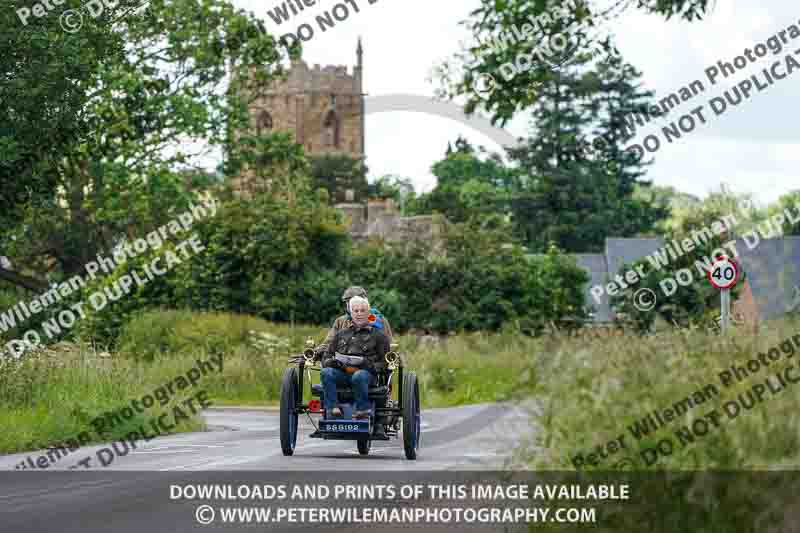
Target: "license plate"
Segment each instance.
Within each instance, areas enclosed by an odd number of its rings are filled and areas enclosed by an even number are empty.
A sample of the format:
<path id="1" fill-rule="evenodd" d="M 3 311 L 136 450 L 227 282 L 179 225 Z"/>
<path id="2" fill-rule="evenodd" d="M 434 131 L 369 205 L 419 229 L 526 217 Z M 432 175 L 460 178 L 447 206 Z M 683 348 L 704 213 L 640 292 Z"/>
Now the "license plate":
<path id="1" fill-rule="evenodd" d="M 344 433 L 350 433 L 369 432 L 369 420 L 353 420 L 351 421 L 320 421 L 320 431 Z"/>

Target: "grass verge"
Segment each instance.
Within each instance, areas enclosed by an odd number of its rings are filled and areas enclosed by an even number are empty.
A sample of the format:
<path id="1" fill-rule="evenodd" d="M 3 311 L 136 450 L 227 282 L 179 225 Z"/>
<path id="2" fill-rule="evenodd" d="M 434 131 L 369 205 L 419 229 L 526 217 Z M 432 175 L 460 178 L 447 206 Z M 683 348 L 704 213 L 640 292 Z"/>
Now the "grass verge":
<path id="1" fill-rule="evenodd" d="M 780 467 L 797 468 L 800 463 L 800 419 L 794 415 L 800 406 L 800 322 L 795 318 L 764 323 L 758 336 L 737 329 L 720 336 L 700 330 L 679 330 L 644 338 L 616 337 L 592 340 L 591 344 L 570 339 L 555 345 L 534 366 L 538 380 L 534 395 L 541 400 L 541 410 L 532 417 L 539 430 L 537 441 L 521 453 L 527 455 L 529 465 L 542 470 L 606 470 L 741 470 Z M 738 379 L 730 366 L 744 367 L 747 374 Z M 768 364 L 747 362 L 762 354 Z"/>
<path id="2" fill-rule="evenodd" d="M 83 343 L 67 345 L 51 354 L 43 353 L 28 355 L 18 362 L 7 363 L 0 373 L 0 426 L 14 429 L 0 434 L 0 454 L 48 447 L 87 431 L 94 442 L 107 442 L 124 437 L 139 426 L 171 410 L 192 395 L 203 389 L 214 406 L 275 406 L 279 403 L 280 383 L 288 354 L 301 352 L 309 335 L 319 343 L 327 331 L 326 326 L 275 324 L 247 315 L 179 311 L 153 311 L 139 316 L 126 325 L 119 340 L 119 350 L 110 354 L 99 353 Z M 423 407 L 441 407 L 509 399 L 533 382 L 530 365 L 521 354 L 529 354 L 536 341 L 510 333 L 492 335 L 476 333 L 453 336 L 442 342 L 421 347 L 414 336 L 401 336 L 395 339 L 406 359 L 407 368 L 418 373 Z M 159 403 L 114 426 L 102 438 L 93 431 L 92 420 L 106 412 L 119 410 L 186 373 L 200 361 L 221 355 L 224 361 L 224 372 L 205 375 L 196 385 L 177 392 L 165 406 Z M 204 426 L 200 416 L 189 416 L 173 432 L 202 430 Z M 312 381 L 319 382 L 319 374 L 314 372 Z"/>

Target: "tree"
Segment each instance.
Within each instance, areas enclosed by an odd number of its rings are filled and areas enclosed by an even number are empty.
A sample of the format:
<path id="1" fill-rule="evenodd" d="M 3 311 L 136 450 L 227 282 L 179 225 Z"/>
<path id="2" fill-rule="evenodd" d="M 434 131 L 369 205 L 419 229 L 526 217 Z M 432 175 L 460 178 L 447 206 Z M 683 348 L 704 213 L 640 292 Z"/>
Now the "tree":
<path id="1" fill-rule="evenodd" d="M 543 256 L 530 256 L 503 224 L 491 228 L 476 219 L 467 223 L 449 224 L 444 231 L 442 251 L 433 254 L 430 242 L 414 241 L 405 246 L 386 247 L 379 243 L 355 248 L 343 270 L 360 285 L 368 286 L 371 296 L 392 319 L 392 324 L 398 328 L 421 327 L 442 331 L 465 330 L 496 330 L 508 325 L 531 331 L 539 331 L 551 320 L 557 323 L 566 317 L 585 317 L 583 288 L 588 279 L 586 272 L 575 264 L 575 260 L 552 248 Z"/>
<path id="2" fill-rule="evenodd" d="M 327 190 L 331 203 L 344 202 L 346 198 L 344 193 L 348 190 L 353 190 L 355 199 L 363 200 L 368 195 L 369 187 L 367 180 L 368 169 L 363 160 L 352 157 L 346 154 L 334 153 L 310 156 L 312 184 L 313 188 L 323 188 Z"/>
<path id="3" fill-rule="evenodd" d="M 313 188 L 313 181 L 309 174 L 311 165 L 305 155 L 302 146 L 296 143 L 290 133 L 276 132 L 268 135 L 253 135 L 245 133 L 239 137 L 235 148 L 231 149 L 225 167 L 225 172 L 230 179 L 241 179 L 243 193 L 247 195 L 266 193 L 287 198 L 291 203 L 300 195 L 308 194 Z"/>
<path id="4" fill-rule="evenodd" d="M 751 193 L 736 193 L 723 183 L 718 190 L 711 191 L 705 198 L 700 201 L 692 202 L 686 207 L 682 209 L 674 209 L 672 216 L 663 223 L 669 232 L 687 232 L 693 227 L 710 224 L 714 221 L 732 215 L 735 222 L 732 229 L 734 235 L 739 236 L 753 229 L 767 218 L 767 210 L 759 208 L 755 203 Z"/>
<path id="5" fill-rule="evenodd" d="M 664 237 L 666 243 L 688 239 L 696 241 L 691 253 L 684 253 L 660 268 L 656 268 L 650 260 L 642 259 L 634 263 L 633 267 L 640 267 L 646 274 L 639 283 L 628 287 L 610 298 L 613 307 L 621 320 L 629 322 L 641 331 L 649 331 L 658 315 L 668 323 L 685 327 L 692 323 L 700 323 L 719 315 L 719 292 L 703 279 L 705 265 L 713 261 L 712 253 L 716 250 L 725 251 L 723 244 L 731 240 L 753 222 L 749 217 L 744 219 L 740 216 L 741 200 L 747 195 L 736 195 L 723 188 L 720 192 L 712 193 L 701 205 L 690 210 Z M 713 236 L 706 242 L 695 240 L 691 233 L 701 228 L 713 228 L 712 224 L 733 213 L 736 222 L 731 230 Z M 691 273 L 695 282 L 683 286 L 672 280 L 676 289 L 672 294 L 666 295 L 661 283 L 671 284 L 667 279 L 674 280 L 678 271 L 683 269 Z M 648 289 L 655 295 L 656 303 L 655 308 L 644 310 L 637 305 L 634 294 L 643 289 Z M 731 289 L 732 299 L 737 299 L 744 283 L 739 283 Z M 631 266 L 623 265 L 618 272 L 623 275 Z"/>
<path id="6" fill-rule="evenodd" d="M 391 198 L 395 203 L 400 205 L 400 213 L 406 215 L 406 205 L 409 200 L 413 202 L 416 197 L 413 184 L 410 178 L 400 176 L 391 174 L 387 174 L 378 178 L 373 182 L 369 184 L 368 198 L 384 199 Z"/>
<path id="7" fill-rule="evenodd" d="M 700 20 L 707 11 L 709 0 L 638 0 L 637 7 L 642 8 L 648 12 L 665 16 L 667 20 L 676 15 L 686 20 L 691 21 L 695 19 Z"/>
<path id="8" fill-rule="evenodd" d="M 13 228 L 19 228 L 30 209 L 52 204 L 62 177 L 58 166 L 68 148 L 84 141 L 97 130 L 97 122 L 82 112 L 93 97 L 98 77 L 98 67 L 102 62 L 119 60 L 124 54 L 124 37 L 114 31 L 107 16 L 99 24 L 89 24 L 78 33 L 65 33 L 58 16 L 30 17 L 23 25 L 15 9 L 9 7 L 0 11 L 0 224 L 5 229 L 0 235 L 0 250 L 7 255 L 14 254 Z M 47 286 L 40 272 L 15 256 L 13 272 L 0 267 L 0 280 L 31 290 L 41 290 Z M 82 8 L 82 0 L 67 0 L 60 5 L 64 10 Z M 113 12 L 125 12 L 132 2 L 125 0 Z"/>
<path id="9" fill-rule="evenodd" d="M 184 172 L 198 165 L 202 153 L 193 153 L 185 148 L 190 141 L 204 141 L 210 148 L 230 143 L 230 132 L 248 128 L 247 104 L 255 89 L 283 73 L 279 66 L 283 55 L 274 37 L 266 33 L 260 21 L 222 0 L 152 0 L 143 10 L 131 13 L 130 6 L 139 2 L 122 2 L 116 7 L 106 9 L 100 18 L 86 18 L 81 34 L 95 35 L 98 27 L 113 27 L 113 36 L 121 43 L 137 43 L 113 54 L 80 64 L 89 70 L 83 85 L 67 78 L 68 90 L 85 90 L 71 112 L 78 112 L 81 124 L 95 133 L 64 143 L 50 170 L 58 178 L 55 194 L 25 208 L 23 223 L 13 232 L 26 237 L 3 245 L 14 248 L 14 262 L 43 271 L 56 262 L 56 274 L 67 276 L 81 272 L 83 265 L 99 252 L 111 249 L 121 234 L 138 235 L 158 226 L 186 207 L 196 191 L 186 190 Z M 38 49 L 40 36 L 25 43 L 32 56 Z"/>
<path id="10" fill-rule="evenodd" d="M 680 220 L 686 216 L 690 209 L 700 206 L 702 202 L 698 197 L 678 190 L 671 186 L 661 186 L 655 185 L 645 186 L 638 185 L 635 187 L 634 198 L 641 200 L 648 201 L 652 203 L 669 209 L 671 214 L 669 218 L 658 222 L 656 226 L 659 233 L 665 233 L 671 229 L 675 229 L 679 223 Z"/>
<path id="11" fill-rule="evenodd" d="M 250 198 L 232 198 L 221 204 L 216 217 L 203 219 L 192 226 L 204 250 L 141 287 L 136 286 L 129 296 L 114 301 L 99 311 L 89 309 L 88 318 L 80 323 L 80 332 L 88 337 L 113 343 L 125 322 L 146 309 L 183 307 L 194 309 L 224 311 L 256 315 L 273 321 L 319 323 L 324 317 L 333 316 L 339 309 L 339 297 L 345 281 L 336 271 L 337 266 L 344 264 L 349 238 L 340 213 L 318 199 L 312 191 L 306 190 L 293 198 L 275 195 L 270 192 L 257 192 Z M 143 272 L 143 266 L 165 250 L 149 250 L 117 268 L 106 277 L 99 277 L 86 288 L 84 296 L 111 286 L 122 276 L 133 271 Z M 180 256 L 170 242 L 165 248 Z"/>
<path id="12" fill-rule="evenodd" d="M 491 113 L 493 122 L 506 123 L 518 111 L 526 108 L 539 98 L 538 85 L 548 81 L 559 64 L 571 61 L 573 54 L 593 53 L 599 57 L 616 54 L 616 50 L 607 39 L 597 32 L 602 22 L 616 17 L 634 4 L 634 0 L 624 0 L 603 11 L 596 11 L 586 1 L 508 0 L 501 2 L 493 0 L 481 0 L 481 5 L 470 13 L 469 18 L 462 21 L 474 38 L 474 43 L 436 68 L 436 75 L 443 84 L 438 95 L 451 98 L 466 96 L 465 111 L 470 114 L 480 107 Z M 636 0 L 636 7 L 669 18 L 676 15 L 689 21 L 701 18 L 708 8 L 708 0 Z M 501 72 L 501 65 L 514 64 L 521 57 L 533 58 L 527 68 L 519 69 L 510 79 Z M 558 36 L 567 36 L 569 43 L 562 49 Z M 487 86 L 479 81 L 488 77 L 495 81 Z M 532 25 L 531 20 L 541 22 Z"/>
<path id="13" fill-rule="evenodd" d="M 770 216 L 789 210 L 788 211 L 794 221 L 784 220 L 783 231 L 785 235 L 800 235 L 800 208 L 800 190 L 794 190 L 780 197 L 774 205 L 770 206 L 767 210 L 767 214 Z"/>
<path id="14" fill-rule="evenodd" d="M 522 239 L 535 251 L 544 251 L 551 241 L 566 252 L 601 252 L 606 236 L 628 237 L 651 231 L 656 222 L 668 215 L 668 208 L 634 197 L 636 187 L 647 187 L 649 183 L 641 180 L 644 164 L 622 150 L 623 138 L 618 134 L 624 117 L 630 110 L 645 107 L 652 93 L 638 90 L 634 84 L 640 73 L 617 56 L 609 56 L 595 63 L 587 56 L 556 73 L 540 87 L 539 99 L 531 105 L 531 136 L 520 146 L 509 150 L 510 157 L 522 171 L 524 187 L 512 200 L 513 219 Z M 591 143 L 597 150 L 586 152 L 590 135 L 596 135 Z"/>
<path id="15" fill-rule="evenodd" d="M 504 212 L 506 208 L 506 197 L 518 191 L 520 187 L 518 172 L 506 166 L 498 154 L 490 154 L 482 147 L 477 150 L 460 137 L 455 141 L 455 151 L 449 143 L 444 159 L 435 163 L 432 167 L 432 172 L 437 178 L 437 185 L 430 193 L 421 195 L 413 201 L 413 211 L 420 213 L 438 212 L 444 215 L 452 222 L 465 222 L 474 217 L 483 217 L 491 213 Z"/>
<path id="16" fill-rule="evenodd" d="M 448 146 L 446 151 L 445 156 L 448 156 L 454 153 L 469 154 L 474 154 L 475 150 L 473 146 L 469 143 L 467 139 L 459 135 L 455 142 L 455 150 L 453 149 L 452 144 L 448 141 Z"/>

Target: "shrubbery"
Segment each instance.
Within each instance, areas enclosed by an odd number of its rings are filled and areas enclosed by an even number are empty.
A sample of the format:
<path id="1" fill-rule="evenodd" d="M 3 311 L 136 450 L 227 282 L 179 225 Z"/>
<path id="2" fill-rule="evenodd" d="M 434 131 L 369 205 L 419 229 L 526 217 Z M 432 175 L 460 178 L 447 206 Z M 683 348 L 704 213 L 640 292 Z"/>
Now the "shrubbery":
<path id="1" fill-rule="evenodd" d="M 99 312 L 87 304 L 88 317 L 77 328 L 82 337 L 113 347 L 124 325 L 142 312 L 154 308 L 230 312 L 254 315 L 269 321 L 326 324 L 341 312 L 339 296 L 349 284 L 367 287 L 371 300 L 390 320 L 395 329 L 424 328 L 441 331 L 470 330 L 497 330 L 511 326 L 534 332 L 548 322 L 583 315 L 583 285 L 589 278 L 571 259 L 554 249 L 547 254 L 531 257 L 501 228 L 482 228 L 464 224 L 450 225 L 440 244 L 417 242 L 393 246 L 376 243 L 352 245 L 338 211 L 306 195 L 292 201 L 275 196 L 261 195 L 251 199 L 224 201 L 214 219 L 198 221 L 181 241 L 195 233 L 205 249 L 184 259 L 173 243 L 147 251 L 117 268 L 113 273 L 93 281 L 72 299 L 88 301 L 89 294 L 101 290 L 114 294 L 113 285 L 124 275 L 137 271 L 144 280 L 144 266 L 160 255 L 162 269 L 165 265 L 164 255 L 168 249 L 183 262 L 138 288 L 135 283 L 127 296 L 112 300 Z M 162 324 L 150 324 L 155 337 L 168 335 L 168 327 Z M 151 355 L 162 350 L 157 344 L 141 350 Z"/>
<path id="2" fill-rule="evenodd" d="M 118 336 L 122 326 L 138 313 L 153 308 L 174 308 L 246 313 L 278 321 L 318 322 L 320 318 L 334 316 L 338 310 L 339 283 L 331 266 L 341 262 L 347 236 L 334 209 L 308 201 L 291 205 L 286 201 L 265 194 L 250 200 L 231 200 L 223 204 L 215 218 L 198 221 L 181 240 L 196 234 L 204 250 L 195 253 L 187 246 L 187 259 L 170 243 L 157 250 L 149 250 L 126 263 L 104 278 L 99 278 L 85 288 L 83 294 L 85 300 L 96 290 L 109 290 L 124 275 L 136 271 L 144 279 L 144 266 L 169 250 L 183 261 L 163 275 L 153 279 L 141 287 L 134 285 L 129 294 L 95 313 L 90 305 L 88 318 L 82 322 L 79 330 L 83 335 L 111 344 Z"/>
<path id="3" fill-rule="evenodd" d="M 385 249 L 379 244 L 356 249 L 350 256 L 350 272 L 360 274 L 358 281 L 369 289 L 371 297 L 391 319 L 392 324 L 399 328 L 423 327 L 441 331 L 466 330 L 498 330 L 508 323 L 532 323 L 536 329 L 548 321 L 583 314 L 583 286 L 589 278 L 571 259 L 553 249 L 546 255 L 530 257 L 501 230 L 483 230 L 467 225 L 454 225 L 446 231 L 442 254 L 437 253 L 424 243 L 414 243 L 402 248 Z"/>
<path id="4" fill-rule="evenodd" d="M 604 507 L 601 531 L 627 532 L 642 531 L 771 531 L 767 526 L 753 526 L 774 502 L 784 519 L 793 520 L 793 515 L 781 512 L 792 504 L 772 500 L 778 495 L 797 495 L 796 479 L 790 476 L 766 477 L 764 469 L 782 473 L 796 468 L 800 459 L 800 428 L 796 415 L 800 397 L 787 381 L 784 389 L 777 376 L 796 363 L 797 349 L 785 341 L 798 335 L 799 321 L 792 319 L 764 322 L 757 337 L 735 329 L 724 335 L 714 335 L 698 329 L 678 329 L 636 339 L 627 336 L 593 340 L 591 344 L 576 338 L 553 344 L 529 364 L 536 377 L 535 396 L 544 400 L 531 413 L 531 425 L 539 429 L 534 443 L 518 452 L 529 468 L 539 471 L 574 471 L 574 459 L 582 472 L 607 476 L 609 471 L 636 470 L 630 485 L 637 493 L 617 507 Z M 747 362 L 781 345 L 779 359 L 755 371 Z M 748 374 L 725 383 L 718 375 L 733 365 L 750 368 Z M 630 430 L 648 416 L 653 418 L 649 432 Z M 624 448 L 610 449 L 607 444 L 623 435 Z M 558 531 L 585 531 L 585 524 L 573 524 Z M 772 385 L 763 395 L 752 392 L 763 387 L 767 377 Z M 707 391 L 702 404 L 694 394 L 699 390 Z M 663 425 L 656 422 L 654 411 L 663 415 Z M 731 403 L 740 405 L 740 411 L 730 412 Z M 657 476 L 655 471 L 666 471 L 668 478 Z M 712 421 L 713 410 L 718 414 L 718 424 Z M 601 478 L 623 481 L 621 471 L 618 477 Z M 683 403 L 682 411 L 674 407 L 678 401 Z M 715 393 L 708 392 L 708 385 L 715 385 Z M 659 455 L 654 451 L 666 440 Z M 685 402 L 690 395 L 696 403 Z"/>

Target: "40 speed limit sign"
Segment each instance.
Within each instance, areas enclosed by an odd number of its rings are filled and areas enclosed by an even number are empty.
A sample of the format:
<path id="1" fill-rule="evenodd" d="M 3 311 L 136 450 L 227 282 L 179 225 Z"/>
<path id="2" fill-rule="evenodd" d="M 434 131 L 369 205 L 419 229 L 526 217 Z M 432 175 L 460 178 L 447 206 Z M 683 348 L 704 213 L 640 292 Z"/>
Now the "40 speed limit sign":
<path id="1" fill-rule="evenodd" d="M 733 260 L 722 255 L 712 264 L 711 269 L 706 273 L 709 281 L 713 287 L 723 290 L 732 288 L 738 282 L 740 275 L 740 266 Z"/>

